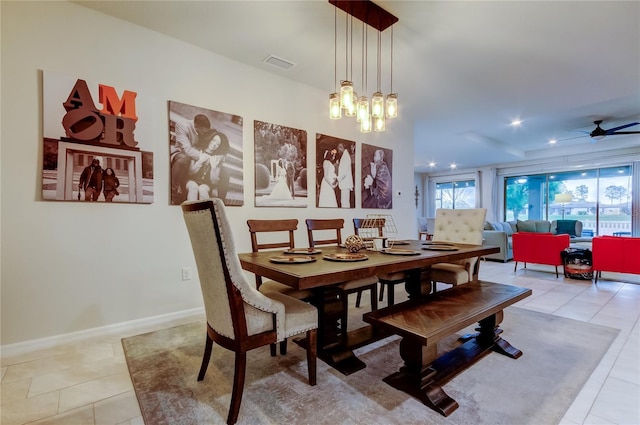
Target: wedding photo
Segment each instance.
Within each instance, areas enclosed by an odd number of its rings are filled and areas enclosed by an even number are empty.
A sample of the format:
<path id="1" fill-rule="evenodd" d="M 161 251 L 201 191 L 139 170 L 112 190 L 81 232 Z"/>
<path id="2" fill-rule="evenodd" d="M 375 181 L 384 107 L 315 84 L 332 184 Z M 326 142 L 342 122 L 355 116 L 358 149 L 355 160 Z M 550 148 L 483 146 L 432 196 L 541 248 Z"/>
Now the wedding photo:
<path id="1" fill-rule="evenodd" d="M 316 206 L 320 208 L 355 208 L 355 192 L 354 185 L 355 163 L 355 142 L 316 133 Z"/>
<path id="2" fill-rule="evenodd" d="M 254 124 L 255 159 L 255 207 L 307 207 L 307 158 L 306 154 L 307 142 L 307 135 L 306 131 L 256 120 Z"/>

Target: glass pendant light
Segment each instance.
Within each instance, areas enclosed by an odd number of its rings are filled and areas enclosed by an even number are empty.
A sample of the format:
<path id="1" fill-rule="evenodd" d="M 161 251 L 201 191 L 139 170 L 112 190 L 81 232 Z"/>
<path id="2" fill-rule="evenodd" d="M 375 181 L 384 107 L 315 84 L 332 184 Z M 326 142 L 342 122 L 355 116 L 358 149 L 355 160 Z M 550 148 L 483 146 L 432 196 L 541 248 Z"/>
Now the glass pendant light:
<path id="1" fill-rule="evenodd" d="M 340 97 L 341 105 L 342 109 L 348 110 L 353 104 L 353 85 L 351 81 L 344 80 L 346 81 L 341 81 Z"/>
<path id="2" fill-rule="evenodd" d="M 367 133 L 371 132 L 372 128 L 372 119 L 370 115 L 365 116 L 367 117 L 363 117 L 362 121 L 360 123 L 360 131 L 363 133 Z"/>
<path id="3" fill-rule="evenodd" d="M 387 94 L 386 105 L 386 117 L 389 118 L 393 118 L 397 117 L 397 94 L 393 93 L 392 93 L 388 95 Z"/>
<path id="4" fill-rule="evenodd" d="M 390 66 L 390 89 L 391 93 L 387 95 L 386 102 L 386 118 L 393 118 L 397 117 L 398 110 L 397 109 L 397 93 L 393 93 L 393 25 L 391 29 Z"/>
<path id="5" fill-rule="evenodd" d="M 341 119 L 342 113 L 340 103 L 340 95 L 341 94 L 337 93 L 330 94 L 329 111 L 329 115 L 330 119 L 334 120 Z"/>
<path id="6" fill-rule="evenodd" d="M 372 118 L 379 118 L 384 116 L 384 99 L 383 95 L 379 90 L 373 94 L 372 99 L 371 112 Z"/>
<path id="7" fill-rule="evenodd" d="M 374 124 L 374 131 L 379 132 L 385 131 L 385 121 L 384 114 L 383 116 L 375 118 L 374 119 L 373 126 Z"/>
<path id="8" fill-rule="evenodd" d="M 366 96 L 362 96 L 358 98 L 357 109 L 357 122 L 361 122 L 366 119 L 370 116 L 369 111 L 369 105 L 368 100 Z"/>

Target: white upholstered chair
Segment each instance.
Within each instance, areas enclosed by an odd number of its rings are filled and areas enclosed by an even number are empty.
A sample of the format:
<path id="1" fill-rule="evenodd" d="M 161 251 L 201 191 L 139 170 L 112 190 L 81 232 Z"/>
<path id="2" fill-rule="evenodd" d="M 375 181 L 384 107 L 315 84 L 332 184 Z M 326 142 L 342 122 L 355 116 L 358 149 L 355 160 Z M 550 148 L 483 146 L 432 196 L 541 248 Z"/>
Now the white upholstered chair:
<path id="1" fill-rule="evenodd" d="M 483 245 L 483 233 L 486 214 L 486 208 L 478 208 L 476 209 L 437 209 L 433 232 L 433 242 L 447 242 L 474 245 Z M 435 293 L 437 282 L 443 282 L 453 286 L 477 280 L 479 271 L 479 256 L 467 259 L 435 264 L 431 267 L 430 279 Z"/>
<path id="2" fill-rule="evenodd" d="M 197 381 L 204 380 L 214 341 L 222 347 L 235 352 L 235 366 L 231 401 L 227 422 L 232 425 L 237 421 L 244 385 L 246 366 L 246 352 L 259 347 L 282 341 L 291 336 L 306 332 L 307 340 L 307 364 L 310 385 L 316 385 L 317 309 L 307 303 L 277 292 L 263 294 L 257 290 L 254 284 L 248 282 L 242 269 L 234 245 L 234 240 L 223 203 L 219 198 L 182 203 L 183 216 L 188 230 L 197 267 L 204 303 L 207 324 L 205 349 Z"/>

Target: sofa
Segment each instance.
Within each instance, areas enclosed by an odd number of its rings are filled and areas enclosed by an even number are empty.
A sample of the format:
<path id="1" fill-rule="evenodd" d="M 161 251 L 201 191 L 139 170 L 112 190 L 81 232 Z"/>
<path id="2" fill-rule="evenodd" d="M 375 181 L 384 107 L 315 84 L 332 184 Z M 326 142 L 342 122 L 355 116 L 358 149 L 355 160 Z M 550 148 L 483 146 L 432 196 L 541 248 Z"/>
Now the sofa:
<path id="1" fill-rule="evenodd" d="M 640 237 L 635 237 L 596 236 L 592 240 L 592 258 L 596 284 L 600 272 L 605 271 L 634 274 L 640 274 L 640 261 L 638 260 L 640 255 Z"/>
<path id="2" fill-rule="evenodd" d="M 528 220 L 524 221 L 518 220 L 517 221 L 501 222 L 486 222 L 483 234 L 484 242 L 487 245 L 497 246 L 501 248 L 500 253 L 485 256 L 485 259 L 507 262 L 513 258 L 512 235 L 517 232 L 526 232 L 560 234 L 565 233 L 569 234 L 571 243 L 582 242 L 590 242 L 592 237 L 582 237 L 582 222 L 575 220 L 555 220 L 551 221 L 543 220 Z"/>
<path id="3" fill-rule="evenodd" d="M 518 262 L 523 262 L 525 270 L 527 263 L 543 264 L 555 266 L 556 277 L 558 277 L 558 266 L 563 265 L 563 261 L 561 257 L 561 252 L 570 246 L 570 238 L 568 234 L 562 234 L 542 233 L 521 231 L 517 232 L 512 235 L 513 249 L 513 260 L 515 261 L 514 272 L 516 271 Z"/>

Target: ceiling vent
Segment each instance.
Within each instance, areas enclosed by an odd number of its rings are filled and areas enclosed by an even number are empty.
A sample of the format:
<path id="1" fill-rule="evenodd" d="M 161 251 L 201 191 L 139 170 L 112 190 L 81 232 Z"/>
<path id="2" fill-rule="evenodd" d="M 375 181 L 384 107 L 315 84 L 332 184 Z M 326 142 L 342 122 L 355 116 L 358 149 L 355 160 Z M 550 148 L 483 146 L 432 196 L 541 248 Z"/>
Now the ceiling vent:
<path id="1" fill-rule="evenodd" d="M 291 62 L 273 55 L 269 55 L 263 62 L 283 69 L 287 69 L 287 70 L 294 66 L 295 64 Z"/>

